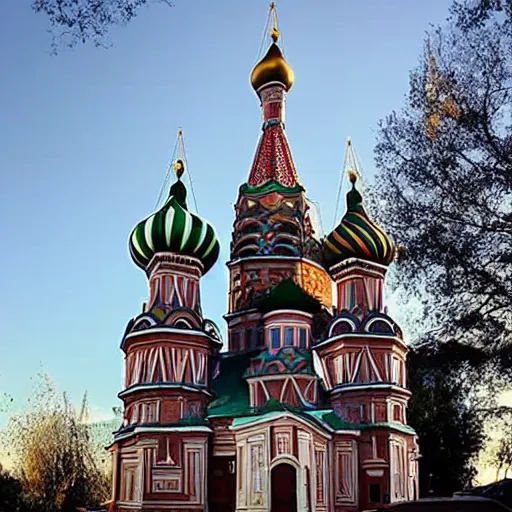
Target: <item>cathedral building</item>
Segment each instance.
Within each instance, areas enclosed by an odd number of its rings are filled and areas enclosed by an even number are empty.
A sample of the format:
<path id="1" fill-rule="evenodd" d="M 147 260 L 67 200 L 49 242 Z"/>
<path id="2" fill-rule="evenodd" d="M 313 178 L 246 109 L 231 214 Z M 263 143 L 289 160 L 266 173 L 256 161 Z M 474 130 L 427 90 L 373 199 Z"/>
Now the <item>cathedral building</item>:
<path id="1" fill-rule="evenodd" d="M 416 499 L 418 447 L 414 430 L 407 425 L 406 357 L 408 350 L 399 327 L 389 315 L 383 301 L 384 278 L 396 252 L 391 238 L 368 216 L 358 184 L 358 170 L 347 169 L 351 188 L 346 197 L 346 210 L 337 227 L 324 238 L 318 230 L 285 133 L 285 102 L 294 82 L 294 73 L 282 54 L 273 4 L 268 52 L 252 71 L 251 83 L 262 106 L 261 136 L 246 182 L 239 187 L 230 249 L 227 324 L 227 341 L 223 343 L 218 327 L 202 313 L 201 278 L 217 261 L 220 249 L 213 226 L 189 209 L 183 176 L 187 160 L 177 157 L 174 166 L 176 177 L 163 206 L 136 226 L 128 239 L 132 259 L 148 276 L 148 298 L 141 313 L 129 322 L 120 347 L 125 355 L 125 385 L 119 396 L 124 404 L 123 422 L 110 448 L 113 459 L 112 511 L 119 512 L 268 512 L 352 512 L 375 509 L 383 504 Z"/>

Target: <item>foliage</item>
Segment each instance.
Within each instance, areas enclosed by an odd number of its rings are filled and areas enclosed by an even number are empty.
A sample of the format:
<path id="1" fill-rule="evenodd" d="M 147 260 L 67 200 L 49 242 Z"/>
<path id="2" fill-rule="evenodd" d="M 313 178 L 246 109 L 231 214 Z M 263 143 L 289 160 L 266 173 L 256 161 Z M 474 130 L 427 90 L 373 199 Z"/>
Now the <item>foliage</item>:
<path id="1" fill-rule="evenodd" d="M 125 25 L 135 17 L 143 6 L 149 5 L 149 0 L 33 0 L 32 7 L 36 12 L 45 14 L 48 18 L 53 39 L 53 50 L 55 54 L 61 45 L 73 47 L 81 43 L 85 44 L 90 41 L 97 46 L 104 46 L 106 37 L 110 29 L 116 25 Z M 161 3 L 172 6 L 171 0 L 156 0 Z"/>
<path id="2" fill-rule="evenodd" d="M 47 376 L 42 376 L 40 385 L 34 395 L 29 401 L 28 408 L 22 414 L 12 417 L 8 426 L 5 440 L 14 459 L 15 474 L 19 479 L 24 490 L 28 493 L 48 511 L 70 511 L 79 506 L 96 506 L 110 496 L 108 480 L 99 468 L 93 452 L 87 420 L 87 405 L 85 396 L 79 414 L 72 408 L 65 395 L 60 395 Z"/>
<path id="3" fill-rule="evenodd" d="M 432 344 L 414 348 L 411 352 L 408 359 L 409 385 L 412 395 L 409 405 L 408 421 L 418 433 L 421 456 L 419 463 L 420 493 L 423 496 L 430 494 L 441 496 L 451 496 L 455 491 L 467 488 L 475 475 L 474 457 L 481 449 L 485 440 L 484 423 L 489 407 L 488 394 L 480 395 L 471 383 L 472 379 L 460 378 L 475 371 L 481 364 L 481 355 L 479 350 L 461 346 L 456 343 Z"/>
<path id="4" fill-rule="evenodd" d="M 496 405 L 496 393 L 510 382 L 512 367 L 512 110 L 512 0 L 457 1 L 453 4 L 447 25 L 432 30 L 419 65 L 410 75 L 410 90 L 403 110 L 393 113 L 381 122 L 376 152 L 378 195 L 386 200 L 377 203 L 378 215 L 395 239 L 404 249 L 397 264 L 398 289 L 403 301 L 411 300 L 418 303 L 418 324 L 422 326 L 410 359 L 410 384 L 413 393 L 409 421 L 419 432 L 421 452 L 420 477 L 423 494 L 430 486 L 435 494 L 448 494 L 470 484 L 474 471 L 474 458 L 482 447 L 484 419 L 505 412 Z"/>
<path id="5" fill-rule="evenodd" d="M 0 465 L 0 511 L 5 512 L 44 512 L 44 510 L 40 507 L 25 493 L 19 480 L 3 470 Z"/>
<path id="6" fill-rule="evenodd" d="M 472 29 L 481 27 L 493 19 L 496 14 L 502 14 L 504 23 L 501 27 L 509 31 L 512 27 L 512 0 L 480 0 L 470 3 L 467 2 L 455 1 L 451 10 L 457 26 L 465 32 Z"/>
<path id="7" fill-rule="evenodd" d="M 378 177 L 379 193 L 389 199 L 380 205 L 380 214 L 397 241 L 406 245 L 407 253 L 399 270 L 411 290 L 424 297 L 427 315 L 435 318 L 440 329 L 436 337 L 447 339 L 455 337 L 463 342 L 502 348 L 510 342 L 512 323 L 512 123 L 510 108 L 512 97 L 512 60 L 505 54 L 512 42 L 500 29 L 501 25 L 497 22 L 490 27 L 474 29 L 462 37 L 454 24 L 434 34 L 431 47 L 439 69 L 434 80 L 443 83 L 443 91 L 432 105 L 425 92 L 429 85 L 429 54 L 425 55 L 419 68 L 411 73 L 411 87 L 408 104 L 399 114 L 394 113 L 383 122 L 376 151 L 377 164 L 382 170 Z M 448 98 L 452 99 L 459 111 L 458 119 L 442 115 L 433 139 L 429 136 L 427 123 Z"/>

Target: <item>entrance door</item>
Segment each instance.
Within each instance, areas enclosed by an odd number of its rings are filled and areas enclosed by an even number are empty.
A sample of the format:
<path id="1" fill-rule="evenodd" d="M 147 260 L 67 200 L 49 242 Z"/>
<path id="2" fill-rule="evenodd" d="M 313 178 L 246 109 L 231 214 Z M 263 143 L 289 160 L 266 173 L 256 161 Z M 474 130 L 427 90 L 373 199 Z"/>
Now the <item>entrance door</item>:
<path id="1" fill-rule="evenodd" d="M 212 512 L 235 512 L 235 498 L 236 486 L 235 463 L 234 458 L 228 457 L 212 457 L 209 467 L 209 486 L 208 490 L 209 502 L 209 510 Z"/>
<path id="2" fill-rule="evenodd" d="M 297 479 L 296 470 L 291 464 L 282 463 L 275 466 L 271 472 L 271 512 L 297 512 Z"/>

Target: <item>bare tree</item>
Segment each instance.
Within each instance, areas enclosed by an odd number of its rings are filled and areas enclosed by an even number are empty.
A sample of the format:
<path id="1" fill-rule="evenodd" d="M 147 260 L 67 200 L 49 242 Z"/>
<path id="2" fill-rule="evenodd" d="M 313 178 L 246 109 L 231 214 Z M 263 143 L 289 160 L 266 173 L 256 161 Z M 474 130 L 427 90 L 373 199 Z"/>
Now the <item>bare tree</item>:
<path id="1" fill-rule="evenodd" d="M 19 480 L 25 491 L 47 510 L 73 511 L 79 506 L 95 506 L 109 498 L 109 481 L 99 467 L 91 441 L 87 414 L 87 403 L 85 395 L 80 412 L 75 411 L 65 395 L 61 395 L 47 376 L 42 375 L 37 390 L 29 400 L 28 407 L 20 414 L 11 418 L 4 439 L 14 460 L 14 474 Z"/>
<path id="2" fill-rule="evenodd" d="M 91 42 L 97 46 L 107 46 L 106 37 L 112 26 L 119 25 L 125 25 L 137 15 L 141 8 L 150 4 L 149 0 L 33 0 L 32 7 L 38 13 L 45 14 L 48 18 L 53 39 L 52 49 L 55 54 L 61 46 L 73 47 L 81 43 Z M 153 0 L 157 3 L 163 3 L 170 7 L 174 4 L 169 0 Z"/>

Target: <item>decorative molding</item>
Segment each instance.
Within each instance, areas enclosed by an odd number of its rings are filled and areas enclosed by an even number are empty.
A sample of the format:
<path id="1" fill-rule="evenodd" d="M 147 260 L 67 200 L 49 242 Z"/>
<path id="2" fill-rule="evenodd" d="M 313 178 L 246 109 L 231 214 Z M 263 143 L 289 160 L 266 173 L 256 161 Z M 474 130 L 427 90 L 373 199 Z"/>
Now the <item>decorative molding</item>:
<path id="1" fill-rule="evenodd" d="M 409 351 L 409 348 L 405 342 L 396 336 L 384 336 L 370 333 L 362 332 L 355 333 L 346 333 L 340 334 L 330 338 L 328 338 L 318 343 L 312 347 L 315 351 L 321 348 L 329 346 L 338 341 L 352 340 L 355 338 L 367 340 L 371 340 L 386 341 L 386 342 L 393 341 L 403 349 L 404 349 L 406 353 Z"/>
<path id="2" fill-rule="evenodd" d="M 132 332 L 125 336 L 123 343 L 134 338 L 146 336 L 149 334 L 153 335 L 158 334 L 175 334 L 177 339 L 178 339 L 184 336 L 187 337 L 191 336 L 204 338 L 218 344 L 219 342 L 204 332 L 195 330 L 188 330 L 170 327 L 161 327 L 157 328 L 153 328 L 150 332 L 146 331 L 140 331 Z M 170 340 L 165 338 L 157 341 L 168 342 Z M 152 341 L 153 344 L 156 341 Z"/>
<path id="3" fill-rule="evenodd" d="M 359 489 L 358 484 L 358 456 L 357 445 L 355 441 L 351 440 L 349 441 L 340 441 L 336 442 L 334 451 L 335 457 L 334 469 L 335 477 L 335 485 L 334 489 L 335 495 L 335 505 L 350 505 L 357 506 Z"/>
<path id="4" fill-rule="evenodd" d="M 142 392 L 160 390 L 164 391 L 165 390 L 182 389 L 180 390 L 204 394 L 209 397 L 214 396 L 206 388 L 198 386 L 194 386 L 181 383 L 159 383 L 155 384 L 137 384 L 129 387 L 119 393 L 118 396 L 120 398 L 125 398 L 130 395 L 138 392 Z"/>
<path id="5" fill-rule="evenodd" d="M 304 324 L 310 325 L 308 323 L 314 316 L 313 314 L 297 310 L 283 309 L 275 310 L 262 316 L 262 320 L 266 321 L 274 316 L 282 316 L 286 317 L 287 315 L 300 316 L 305 317 Z M 298 320 L 284 320 L 287 322 L 294 323 L 294 322 L 298 325 L 304 325 Z M 283 319 L 276 319 L 277 324 L 278 323 L 283 321 Z M 265 322 L 265 324 L 269 326 L 274 324 L 269 323 Z"/>
<path id="6" fill-rule="evenodd" d="M 211 428 L 204 426 L 199 425 L 197 426 L 170 426 L 168 427 L 156 425 L 154 426 L 136 427 L 128 432 L 114 435 L 114 442 L 116 443 L 122 440 L 128 439 L 142 433 L 147 433 L 176 432 L 185 432 L 204 433 L 209 434 L 213 432 Z"/>
<path id="7" fill-rule="evenodd" d="M 209 355 L 206 350 L 199 350 L 192 348 L 185 348 L 163 345 L 145 348 L 141 348 L 128 352 L 126 359 L 126 386 L 130 387 L 139 384 L 148 383 L 152 384 L 167 383 L 187 383 L 205 387 L 208 381 L 208 361 Z"/>
<path id="8" fill-rule="evenodd" d="M 305 420 L 293 414 L 286 411 L 268 413 L 262 416 L 256 416 L 253 418 L 248 418 L 248 421 L 241 425 L 232 424 L 229 429 L 236 432 L 244 430 L 250 427 L 260 426 L 267 423 L 271 423 L 281 419 L 290 419 L 300 424 L 304 429 L 304 426 L 315 432 L 323 438 L 327 439 L 331 439 L 332 437 L 329 433 L 322 430 Z M 334 429 L 330 429 L 331 433 Z"/>
<path id="9" fill-rule="evenodd" d="M 183 272 L 184 275 L 194 276 L 198 278 L 201 277 L 204 268 L 202 263 L 199 259 L 194 257 L 172 252 L 156 252 L 153 256 L 147 266 L 146 271 L 148 276 L 160 271 L 162 266 L 168 265 L 177 270 Z"/>

